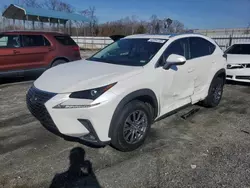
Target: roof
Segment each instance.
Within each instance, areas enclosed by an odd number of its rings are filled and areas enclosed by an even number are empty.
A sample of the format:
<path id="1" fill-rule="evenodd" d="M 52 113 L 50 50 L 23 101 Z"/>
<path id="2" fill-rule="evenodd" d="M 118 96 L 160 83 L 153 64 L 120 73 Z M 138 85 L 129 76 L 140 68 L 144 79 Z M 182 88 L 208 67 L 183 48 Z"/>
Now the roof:
<path id="1" fill-rule="evenodd" d="M 59 23 L 57 22 L 60 21 L 60 23 L 64 23 L 68 21 L 69 20 L 79 21 L 88 22 L 89 20 L 88 18 L 79 14 L 73 13 L 62 12 L 58 11 L 50 10 L 39 8 L 28 7 L 17 5 L 12 4 L 3 12 L 2 16 L 6 18 L 22 20 L 39 21 L 55 23 Z"/>
<path id="2" fill-rule="evenodd" d="M 179 36 L 185 37 L 196 36 L 202 37 L 201 36 L 206 38 L 206 36 L 200 34 L 186 33 L 182 33 L 180 34 L 139 34 L 127 36 L 126 38 L 147 38 L 162 39 L 168 39 Z"/>
<path id="3" fill-rule="evenodd" d="M 14 31 L 9 31 L 1 32 L 0 35 L 1 33 L 8 34 L 16 34 L 14 33 L 20 34 L 18 33 L 25 34 L 44 34 L 59 35 L 68 35 L 61 32 L 51 31 L 47 31 L 31 30 L 32 31 L 26 30 L 16 30 Z"/>
<path id="4" fill-rule="evenodd" d="M 156 34 L 158 35 L 152 34 L 134 34 L 136 35 L 131 35 L 124 38 L 148 38 L 163 39 L 168 39 L 172 36 L 170 35 L 160 35 Z"/>

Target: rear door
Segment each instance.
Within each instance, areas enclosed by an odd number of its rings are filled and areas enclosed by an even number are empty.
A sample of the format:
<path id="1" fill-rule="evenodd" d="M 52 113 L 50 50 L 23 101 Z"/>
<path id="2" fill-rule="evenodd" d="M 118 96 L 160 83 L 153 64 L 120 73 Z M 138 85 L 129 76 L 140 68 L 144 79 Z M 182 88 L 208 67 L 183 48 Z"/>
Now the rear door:
<path id="1" fill-rule="evenodd" d="M 4 35 L 0 35 L 0 71 L 4 72 L 18 69 L 22 69 L 22 65 L 20 64 L 19 57 L 19 52 L 21 48 L 20 36 L 15 34 L 2 34 Z"/>
<path id="2" fill-rule="evenodd" d="M 20 50 L 21 58 L 23 62 L 26 69 L 40 68 L 44 67 L 45 68 L 48 64 L 48 62 L 46 62 L 46 57 L 50 51 L 53 49 L 51 49 L 49 41 L 42 35 L 23 35 L 21 36 L 22 42 L 22 47 Z"/>
<path id="3" fill-rule="evenodd" d="M 207 88 L 209 87 L 210 83 L 210 79 L 212 72 L 213 67 L 216 63 L 216 58 L 212 55 L 216 48 L 216 46 L 207 40 L 200 37 L 191 37 L 189 38 L 190 46 L 190 57 L 189 61 L 193 64 L 195 68 L 194 77 L 194 95 L 192 99 L 193 103 L 194 102 L 203 98 L 206 93 L 207 95 Z"/>
<path id="4" fill-rule="evenodd" d="M 182 56 L 186 57 L 187 61 L 184 65 L 176 66 L 172 66 L 169 70 L 165 70 L 162 68 L 158 69 L 159 73 L 161 77 L 160 80 L 161 80 L 160 84 L 162 84 L 161 88 L 161 115 L 165 114 L 169 112 L 185 105 L 191 102 L 191 97 L 194 91 L 194 68 L 192 62 L 188 61 L 189 56 L 188 51 L 189 53 L 188 38 L 182 38 L 174 41 L 168 46 L 166 50 L 163 54 L 163 60 L 160 60 L 164 63 L 167 58 L 172 54 L 182 55 Z"/>

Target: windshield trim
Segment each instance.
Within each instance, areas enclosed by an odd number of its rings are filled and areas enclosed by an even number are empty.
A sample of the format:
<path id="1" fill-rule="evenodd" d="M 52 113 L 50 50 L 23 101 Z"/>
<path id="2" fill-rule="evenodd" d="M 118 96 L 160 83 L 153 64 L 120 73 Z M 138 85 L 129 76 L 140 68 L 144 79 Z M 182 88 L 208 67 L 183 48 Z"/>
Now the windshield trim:
<path id="1" fill-rule="evenodd" d="M 157 38 L 151 37 L 153 38 L 123 38 L 119 40 L 130 40 L 139 39 L 143 39 L 147 40 L 152 39 L 164 40 L 165 41 L 159 49 L 152 57 L 149 61 L 142 65 L 140 64 L 134 64 L 134 65 L 122 63 L 122 64 L 112 62 L 108 61 L 104 61 L 103 59 L 101 60 L 95 60 L 94 56 L 100 52 L 101 51 L 107 48 L 111 45 L 115 43 L 116 42 L 118 41 L 115 41 L 106 46 L 95 53 L 90 57 L 85 60 L 92 61 L 94 61 L 99 62 L 112 64 L 126 66 L 131 66 L 142 67 L 148 64 L 156 55 L 160 50 L 165 45 L 168 40 L 168 39 L 161 38 Z"/>

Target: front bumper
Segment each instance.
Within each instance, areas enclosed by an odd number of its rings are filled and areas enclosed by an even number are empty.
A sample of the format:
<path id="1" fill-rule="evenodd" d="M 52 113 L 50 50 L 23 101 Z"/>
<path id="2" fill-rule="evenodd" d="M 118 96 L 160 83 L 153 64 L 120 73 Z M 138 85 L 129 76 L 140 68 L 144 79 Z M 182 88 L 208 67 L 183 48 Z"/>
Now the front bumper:
<path id="1" fill-rule="evenodd" d="M 52 108 L 63 101 L 68 98 L 68 94 L 59 94 L 42 91 L 34 87 L 31 87 L 26 96 L 27 106 L 30 111 L 41 123 L 46 129 L 55 134 L 67 140 L 79 142 L 87 145 L 96 146 L 103 146 L 109 143 L 110 139 L 108 135 L 109 128 L 112 116 L 112 104 L 107 103 L 101 104 L 97 106 L 88 108 L 70 109 L 58 109 Z M 109 105 L 109 110 L 107 110 L 107 105 Z"/>
<path id="2" fill-rule="evenodd" d="M 227 74 L 226 79 L 229 80 L 242 82 L 246 82 L 250 83 L 250 68 L 243 68 L 239 69 L 228 69 L 227 68 L 226 73 Z"/>

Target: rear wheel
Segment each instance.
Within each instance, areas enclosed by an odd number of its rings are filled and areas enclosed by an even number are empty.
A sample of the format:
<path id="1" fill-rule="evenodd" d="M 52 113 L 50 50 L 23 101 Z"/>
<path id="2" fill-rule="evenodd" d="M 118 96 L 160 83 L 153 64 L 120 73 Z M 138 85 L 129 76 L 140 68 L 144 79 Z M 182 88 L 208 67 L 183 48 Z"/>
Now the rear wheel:
<path id="1" fill-rule="evenodd" d="M 220 102 L 222 97 L 224 84 L 224 79 L 220 77 L 218 77 L 213 80 L 209 89 L 209 92 L 207 98 L 203 101 L 203 105 L 207 107 L 216 107 Z"/>
<path id="2" fill-rule="evenodd" d="M 67 63 L 67 61 L 63 59 L 59 59 L 53 62 L 51 67 L 54 67 L 61 64 Z"/>
<path id="3" fill-rule="evenodd" d="M 141 146 L 144 142 L 149 132 L 152 121 L 152 115 L 149 106 L 143 102 L 136 100 L 126 104 L 121 113 L 119 116 L 117 123 L 112 132 L 111 139 L 111 146 L 121 151 L 131 151 L 136 149 Z"/>

